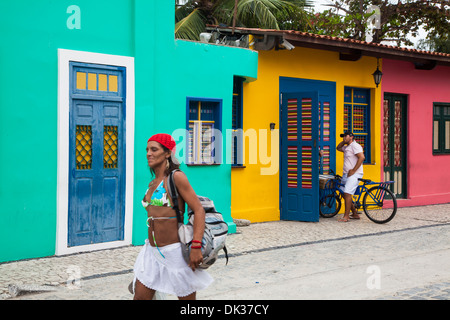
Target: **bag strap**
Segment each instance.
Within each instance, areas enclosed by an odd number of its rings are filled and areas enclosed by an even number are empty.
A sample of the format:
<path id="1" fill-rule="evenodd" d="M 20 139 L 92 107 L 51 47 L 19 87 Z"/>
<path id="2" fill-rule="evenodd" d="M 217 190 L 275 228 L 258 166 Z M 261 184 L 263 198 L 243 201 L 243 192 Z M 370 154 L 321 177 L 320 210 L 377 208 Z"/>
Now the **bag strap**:
<path id="1" fill-rule="evenodd" d="M 179 223 L 183 223 L 183 220 L 181 216 L 179 207 L 178 198 L 178 194 L 176 186 L 174 181 L 174 177 L 173 176 L 176 171 L 182 171 L 178 169 L 174 169 L 169 175 L 167 183 L 168 183 L 168 190 L 170 195 L 172 199 L 173 204 L 172 208 L 175 210 L 178 222 Z"/>

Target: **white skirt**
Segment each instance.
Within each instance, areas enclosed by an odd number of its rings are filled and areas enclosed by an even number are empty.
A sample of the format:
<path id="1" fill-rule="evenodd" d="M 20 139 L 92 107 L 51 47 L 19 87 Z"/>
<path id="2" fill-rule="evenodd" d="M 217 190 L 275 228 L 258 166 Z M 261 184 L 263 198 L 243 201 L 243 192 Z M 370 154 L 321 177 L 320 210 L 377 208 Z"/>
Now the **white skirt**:
<path id="1" fill-rule="evenodd" d="M 176 243 L 165 246 L 159 248 L 164 257 L 160 253 L 157 248 L 150 245 L 146 238 L 145 243 L 138 256 L 134 266 L 134 274 L 133 289 L 137 278 L 145 287 L 158 291 L 175 295 L 179 297 L 183 297 L 209 286 L 213 281 L 212 277 L 204 270 L 200 269 L 192 270 L 185 261 L 182 255 L 181 248 L 181 243 Z"/>

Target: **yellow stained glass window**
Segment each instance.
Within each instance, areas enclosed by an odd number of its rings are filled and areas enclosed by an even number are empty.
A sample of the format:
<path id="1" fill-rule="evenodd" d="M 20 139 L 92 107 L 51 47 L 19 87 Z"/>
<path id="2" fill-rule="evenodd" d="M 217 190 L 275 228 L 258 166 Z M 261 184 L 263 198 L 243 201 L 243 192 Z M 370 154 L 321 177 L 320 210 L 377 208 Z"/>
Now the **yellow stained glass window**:
<path id="1" fill-rule="evenodd" d="M 109 92 L 118 92 L 118 88 L 119 84 L 117 75 L 110 75 L 102 73 L 84 72 L 76 72 L 76 89 L 81 90 L 85 90 Z"/>
<path id="2" fill-rule="evenodd" d="M 76 84 L 77 89 L 84 90 L 86 89 L 86 73 L 82 72 L 77 72 L 76 75 Z"/>
<path id="3" fill-rule="evenodd" d="M 92 127 L 85 125 L 76 125 L 76 144 L 75 149 L 76 166 L 77 170 L 81 170 L 92 169 Z"/>
<path id="4" fill-rule="evenodd" d="M 104 161 L 104 168 L 113 169 L 118 167 L 118 126 L 104 126 L 104 145 L 103 152 L 104 158 L 103 163 Z"/>
<path id="5" fill-rule="evenodd" d="M 98 74 L 98 90 L 101 91 L 107 91 L 107 75 L 105 74 Z"/>
<path id="6" fill-rule="evenodd" d="M 110 75 L 109 78 L 109 91 L 112 92 L 117 92 L 118 90 L 118 77 L 114 75 Z"/>
<path id="7" fill-rule="evenodd" d="M 88 90 L 97 90 L 97 74 L 93 73 L 88 73 Z"/>

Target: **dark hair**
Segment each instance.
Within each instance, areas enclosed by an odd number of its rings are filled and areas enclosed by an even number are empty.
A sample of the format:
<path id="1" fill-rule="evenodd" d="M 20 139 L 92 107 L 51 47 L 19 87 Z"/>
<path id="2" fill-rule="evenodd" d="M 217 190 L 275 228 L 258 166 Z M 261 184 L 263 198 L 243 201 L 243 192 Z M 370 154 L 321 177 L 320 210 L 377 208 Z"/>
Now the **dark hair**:
<path id="1" fill-rule="evenodd" d="M 171 172 L 176 169 L 179 169 L 180 166 L 179 163 L 175 162 L 173 159 L 174 157 L 176 161 L 176 159 L 175 157 L 169 149 L 163 145 L 158 142 L 158 144 L 162 147 L 165 152 L 170 152 L 171 154 L 171 155 L 168 159 L 169 163 L 169 167 L 165 170 L 165 174 L 167 177 L 170 173 Z M 154 170 L 150 167 L 150 171 L 153 177 L 154 176 L 155 176 Z"/>

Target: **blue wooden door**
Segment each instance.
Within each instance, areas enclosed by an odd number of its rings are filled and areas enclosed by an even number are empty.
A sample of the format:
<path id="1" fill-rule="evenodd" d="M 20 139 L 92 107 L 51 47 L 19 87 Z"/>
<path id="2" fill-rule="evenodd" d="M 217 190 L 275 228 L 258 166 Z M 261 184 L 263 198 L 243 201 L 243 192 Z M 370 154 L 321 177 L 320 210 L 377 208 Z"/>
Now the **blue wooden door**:
<path id="1" fill-rule="evenodd" d="M 69 126 L 70 134 L 69 153 L 70 151 L 68 230 L 68 246 L 75 246 L 120 240 L 124 238 L 124 176 L 125 172 L 124 153 L 124 125 L 125 121 L 122 82 L 123 72 L 114 68 L 104 69 L 97 66 L 73 64 L 72 69 L 70 116 Z"/>
<path id="2" fill-rule="evenodd" d="M 319 113 L 318 102 L 318 92 L 299 92 L 295 93 L 282 93 L 281 110 L 282 125 L 281 128 L 281 219 L 286 220 L 309 221 L 319 221 L 319 216 L 318 207 L 319 201 L 318 178 L 319 171 L 318 164 L 318 122 Z"/>
<path id="3" fill-rule="evenodd" d="M 336 142 L 335 138 L 336 134 L 335 130 L 336 116 L 335 118 L 336 108 L 336 86 L 335 82 L 313 80 L 309 79 L 292 78 L 286 77 L 280 77 L 280 92 L 285 93 L 305 92 L 318 91 L 319 95 L 319 149 L 323 151 L 323 157 L 321 160 L 320 173 L 329 174 L 331 170 L 335 171 L 336 147 Z"/>

